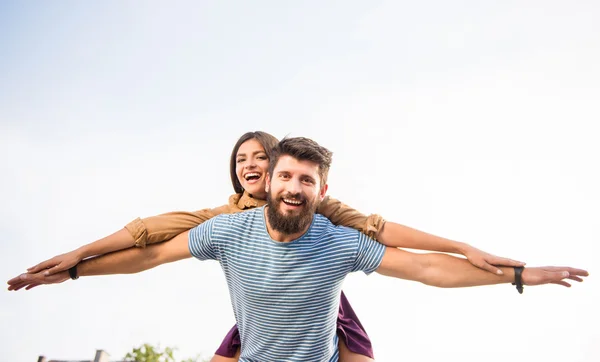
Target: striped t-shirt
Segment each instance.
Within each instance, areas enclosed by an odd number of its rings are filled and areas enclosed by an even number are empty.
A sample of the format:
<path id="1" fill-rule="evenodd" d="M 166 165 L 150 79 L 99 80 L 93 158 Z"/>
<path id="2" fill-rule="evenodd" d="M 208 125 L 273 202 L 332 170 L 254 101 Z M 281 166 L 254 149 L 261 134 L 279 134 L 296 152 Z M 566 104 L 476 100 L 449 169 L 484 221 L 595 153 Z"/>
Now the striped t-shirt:
<path id="1" fill-rule="evenodd" d="M 189 235 L 189 248 L 193 256 L 201 260 L 214 259 L 219 261 L 226 276 L 231 300 L 241 339 L 241 362 L 291 361 L 338 361 L 336 326 L 341 286 L 346 274 L 360 270 L 368 274 L 377 269 L 384 254 L 384 246 L 353 229 L 333 225 L 328 219 L 316 213 L 308 232 L 292 242 L 278 242 L 271 239 L 265 225 L 264 206 L 250 211 L 234 214 L 222 214 L 192 229 Z"/>

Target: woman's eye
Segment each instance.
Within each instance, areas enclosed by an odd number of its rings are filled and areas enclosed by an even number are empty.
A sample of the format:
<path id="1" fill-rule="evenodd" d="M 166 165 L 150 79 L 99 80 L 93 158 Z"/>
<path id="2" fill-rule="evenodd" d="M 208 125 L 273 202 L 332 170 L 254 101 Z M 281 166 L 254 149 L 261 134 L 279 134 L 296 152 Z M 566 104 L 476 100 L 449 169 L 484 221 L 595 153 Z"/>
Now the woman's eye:
<path id="1" fill-rule="evenodd" d="M 269 159 L 265 156 L 258 156 L 258 159 L 262 160 L 266 160 Z"/>
<path id="2" fill-rule="evenodd" d="M 237 163 L 241 163 L 245 161 L 245 159 L 239 159 L 238 158 Z"/>

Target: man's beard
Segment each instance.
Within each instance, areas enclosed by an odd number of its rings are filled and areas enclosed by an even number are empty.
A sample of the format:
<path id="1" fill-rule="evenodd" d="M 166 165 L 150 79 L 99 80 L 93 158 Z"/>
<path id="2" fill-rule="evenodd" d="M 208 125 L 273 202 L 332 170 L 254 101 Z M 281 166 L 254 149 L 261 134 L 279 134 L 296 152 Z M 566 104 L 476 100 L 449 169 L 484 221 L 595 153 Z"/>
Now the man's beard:
<path id="1" fill-rule="evenodd" d="M 276 231 L 280 232 L 287 235 L 294 234 L 304 231 L 311 223 L 314 215 L 319 204 L 318 200 L 310 201 L 308 200 L 300 194 L 288 194 L 278 197 L 274 200 L 270 191 L 267 195 L 267 215 L 270 226 Z M 299 214 L 283 214 L 280 210 L 279 205 L 283 202 L 283 198 L 292 199 L 303 202 L 302 207 Z"/>

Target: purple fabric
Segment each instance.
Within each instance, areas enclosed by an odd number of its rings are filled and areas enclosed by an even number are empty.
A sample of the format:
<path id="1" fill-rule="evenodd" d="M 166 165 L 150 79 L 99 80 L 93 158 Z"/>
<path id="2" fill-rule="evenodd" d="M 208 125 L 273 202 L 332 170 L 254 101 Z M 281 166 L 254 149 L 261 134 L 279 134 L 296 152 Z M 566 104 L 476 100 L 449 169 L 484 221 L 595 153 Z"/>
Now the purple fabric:
<path id="1" fill-rule="evenodd" d="M 343 292 L 340 297 L 340 304 L 337 322 L 337 335 L 346 345 L 350 351 L 359 354 L 364 355 L 373 359 L 374 357 L 371 341 Z M 235 324 L 228 333 L 215 353 L 220 356 L 232 358 L 240 347 L 241 345 L 239 331 Z"/>
<path id="2" fill-rule="evenodd" d="M 216 354 L 225 357 L 233 358 L 241 345 L 240 336 L 237 324 L 235 324 L 230 330 L 215 353 Z"/>

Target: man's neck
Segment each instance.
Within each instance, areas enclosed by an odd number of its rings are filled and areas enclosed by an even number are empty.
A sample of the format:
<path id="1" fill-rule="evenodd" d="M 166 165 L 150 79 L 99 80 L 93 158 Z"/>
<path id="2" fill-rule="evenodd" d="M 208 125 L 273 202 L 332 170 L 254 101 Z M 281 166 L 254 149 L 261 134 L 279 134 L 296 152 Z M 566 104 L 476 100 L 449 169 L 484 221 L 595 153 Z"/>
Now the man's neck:
<path id="1" fill-rule="evenodd" d="M 290 242 L 295 240 L 301 237 L 307 231 L 310 226 L 310 224 L 303 230 L 297 233 L 291 234 L 286 234 L 273 229 L 269 220 L 267 210 L 267 206 L 265 206 L 263 211 L 266 222 L 268 232 L 271 238 L 276 241 L 281 242 Z"/>

